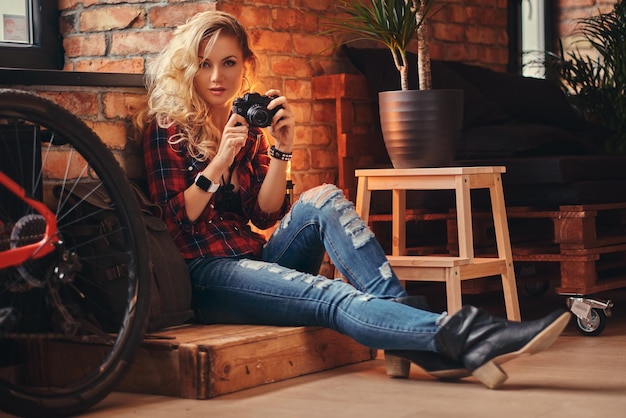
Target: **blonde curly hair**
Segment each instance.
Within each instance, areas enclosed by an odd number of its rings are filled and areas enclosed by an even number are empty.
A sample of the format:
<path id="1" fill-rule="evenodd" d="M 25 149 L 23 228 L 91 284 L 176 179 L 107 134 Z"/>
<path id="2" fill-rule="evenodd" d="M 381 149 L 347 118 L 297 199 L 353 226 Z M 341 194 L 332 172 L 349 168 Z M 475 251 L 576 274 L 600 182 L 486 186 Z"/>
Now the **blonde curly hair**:
<path id="1" fill-rule="evenodd" d="M 216 154 L 220 139 L 219 131 L 212 121 L 210 107 L 197 93 L 194 86 L 194 78 L 200 66 L 198 55 L 205 56 L 214 44 L 219 35 L 232 36 L 238 41 L 246 67 L 246 84 L 242 83 L 240 95 L 251 89 L 249 78 L 255 76 L 257 63 L 256 57 L 249 47 L 247 34 L 244 28 L 235 17 L 225 12 L 213 11 L 205 11 L 197 14 L 175 30 L 172 39 L 159 55 L 150 63 L 146 75 L 147 99 L 147 108 L 137 116 L 136 121 L 141 132 L 149 122 L 155 119 L 161 128 L 167 128 L 175 124 L 181 127 L 181 131 L 175 136 L 169 139 L 170 144 L 178 144 L 186 147 L 190 155 L 201 161 L 210 160 Z M 200 44 L 207 40 L 207 45 L 204 51 L 200 51 Z"/>

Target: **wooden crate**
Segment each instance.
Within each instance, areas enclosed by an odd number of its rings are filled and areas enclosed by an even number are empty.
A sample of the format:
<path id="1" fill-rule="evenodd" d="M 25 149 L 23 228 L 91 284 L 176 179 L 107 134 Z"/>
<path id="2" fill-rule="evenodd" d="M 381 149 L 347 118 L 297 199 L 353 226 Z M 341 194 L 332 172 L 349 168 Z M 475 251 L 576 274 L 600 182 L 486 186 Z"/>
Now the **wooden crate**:
<path id="1" fill-rule="evenodd" d="M 145 340 L 128 372 L 117 390 L 123 391 L 165 395 L 196 399 L 207 399 L 233 392 L 306 374 L 373 359 L 376 351 L 360 345 L 350 338 L 329 329 L 314 327 L 283 327 L 240 325 L 189 325 L 149 335 Z M 59 380 L 71 376 L 71 364 L 53 361 L 59 350 L 63 351 L 63 357 L 67 357 L 69 351 L 75 360 L 72 364 L 83 365 L 93 358 L 97 358 L 103 347 L 95 344 L 76 344 L 65 343 L 45 349 L 47 358 L 37 364 L 47 364 L 50 373 Z"/>

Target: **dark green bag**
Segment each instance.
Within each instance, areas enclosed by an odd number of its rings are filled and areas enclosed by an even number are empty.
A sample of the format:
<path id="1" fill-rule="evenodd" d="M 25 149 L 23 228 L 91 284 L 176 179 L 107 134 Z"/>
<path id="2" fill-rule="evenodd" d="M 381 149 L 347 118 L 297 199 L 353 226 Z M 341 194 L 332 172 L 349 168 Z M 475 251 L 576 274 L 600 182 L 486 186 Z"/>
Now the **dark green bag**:
<path id="1" fill-rule="evenodd" d="M 120 280 L 127 272 L 121 234 L 110 233 L 118 229 L 119 221 L 111 207 L 109 198 L 101 187 L 95 191 L 92 183 L 77 185 L 66 198 L 78 207 L 70 212 L 72 218 L 64 221 L 73 225 L 62 229 L 71 235 L 70 239 L 83 243 L 77 249 L 81 262 L 81 271 L 75 283 L 79 290 L 87 295 L 86 301 L 91 301 L 86 308 L 104 330 L 117 328 L 126 308 L 127 280 Z M 149 320 L 147 330 L 151 331 L 182 324 L 194 316 L 191 307 L 191 285 L 187 265 L 174 243 L 161 216 L 161 207 L 149 201 L 137 185 L 131 182 L 131 186 L 141 207 L 144 223 L 146 227 L 152 272 L 152 283 Z M 89 280 L 79 278 L 88 276 Z"/>

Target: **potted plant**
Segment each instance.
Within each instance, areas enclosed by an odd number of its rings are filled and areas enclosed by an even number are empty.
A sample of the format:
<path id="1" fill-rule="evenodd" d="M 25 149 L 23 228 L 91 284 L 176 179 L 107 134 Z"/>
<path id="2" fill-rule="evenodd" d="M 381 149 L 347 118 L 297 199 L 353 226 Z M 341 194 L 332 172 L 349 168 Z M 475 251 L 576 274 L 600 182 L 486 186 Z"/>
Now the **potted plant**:
<path id="1" fill-rule="evenodd" d="M 587 50 L 583 52 L 577 47 L 566 55 L 561 44 L 559 55 L 547 51 L 544 62 L 547 78 L 554 79 L 566 94 L 573 107 L 587 120 L 598 124 L 609 130 L 611 134 L 603 145 L 606 154 L 626 154 L 626 2 L 619 0 L 614 6 L 612 11 L 587 18 L 580 19 L 578 22 L 582 36 L 581 42 L 591 46 L 596 56 Z"/>
<path id="2" fill-rule="evenodd" d="M 427 20 L 433 13 L 436 0 L 340 0 L 337 6 L 339 15 L 328 19 L 328 32 L 348 37 L 340 42 L 347 43 L 359 40 L 368 40 L 384 44 L 390 51 L 399 74 L 401 87 L 400 91 L 379 92 L 379 108 L 383 138 L 394 168 L 428 167 L 449 165 L 453 161 L 462 128 L 463 108 L 463 90 L 431 89 L 430 60 L 428 49 Z M 418 43 L 418 66 L 419 90 L 409 90 L 407 52 L 410 45 L 417 37 Z"/>

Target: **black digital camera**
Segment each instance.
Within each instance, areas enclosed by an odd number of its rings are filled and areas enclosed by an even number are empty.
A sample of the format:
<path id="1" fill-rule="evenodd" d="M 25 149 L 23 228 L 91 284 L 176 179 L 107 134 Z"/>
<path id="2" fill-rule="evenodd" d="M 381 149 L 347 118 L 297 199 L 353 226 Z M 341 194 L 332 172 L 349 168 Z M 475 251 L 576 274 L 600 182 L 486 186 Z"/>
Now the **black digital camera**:
<path id="1" fill-rule="evenodd" d="M 257 93 L 247 93 L 241 98 L 235 99 L 233 103 L 233 112 L 244 117 L 248 123 L 250 127 L 266 127 L 270 125 L 274 116 L 282 106 L 278 106 L 272 110 L 268 110 L 267 105 L 278 96 L 264 96 Z"/>

